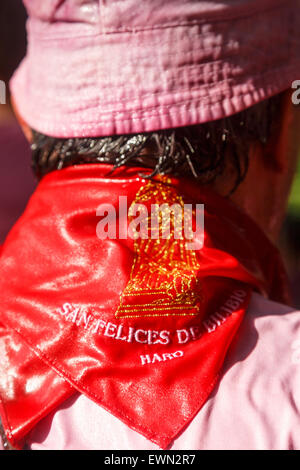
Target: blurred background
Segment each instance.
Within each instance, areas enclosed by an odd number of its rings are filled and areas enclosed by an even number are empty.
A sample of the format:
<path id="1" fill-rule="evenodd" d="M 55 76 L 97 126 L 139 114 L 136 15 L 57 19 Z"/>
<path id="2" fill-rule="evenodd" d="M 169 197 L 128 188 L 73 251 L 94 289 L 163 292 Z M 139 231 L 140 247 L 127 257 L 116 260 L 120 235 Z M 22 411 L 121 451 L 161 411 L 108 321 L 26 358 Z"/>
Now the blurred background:
<path id="1" fill-rule="evenodd" d="M 26 37 L 25 30 L 26 14 L 21 0 L 0 0 L 0 79 L 6 83 L 7 94 L 6 99 L 6 105 L 0 104 L 0 244 L 3 242 L 9 230 L 22 213 L 30 196 L 34 190 L 36 183 L 30 167 L 30 148 L 12 112 L 8 90 L 8 82 L 13 72 L 25 54 L 26 48 Z M 294 183 L 289 203 L 288 212 L 281 236 L 280 247 L 290 279 L 291 289 L 294 306 L 300 309 L 300 163 Z"/>
<path id="2" fill-rule="evenodd" d="M 26 14 L 21 0 L 0 0 L 0 80 L 4 81 L 6 85 L 6 104 L 0 104 L 0 244 L 2 243 L 8 231 L 23 211 L 27 201 L 34 189 L 36 184 L 33 174 L 30 167 L 30 148 L 12 112 L 8 90 L 8 82 L 13 72 L 25 54 L 26 48 L 26 35 L 25 30 Z"/>
<path id="3" fill-rule="evenodd" d="M 290 279 L 292 298 L 293 298 L 294 306 L 300 309 L 300 159 L 299 157 L 298 169 L 294 181 L 291 193 L 290 195 L 288 209 L 286 219 L 282 231 L 280 243 L 279 247 L 282 253 Z"/>

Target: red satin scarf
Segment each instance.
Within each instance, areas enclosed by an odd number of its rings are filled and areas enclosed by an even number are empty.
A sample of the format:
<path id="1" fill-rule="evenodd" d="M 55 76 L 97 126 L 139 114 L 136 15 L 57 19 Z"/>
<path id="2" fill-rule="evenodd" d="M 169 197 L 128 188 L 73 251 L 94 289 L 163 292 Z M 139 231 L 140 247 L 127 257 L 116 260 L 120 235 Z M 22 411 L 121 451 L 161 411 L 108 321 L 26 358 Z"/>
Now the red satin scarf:
<path id="1" fill-rule="evenodd" d="M 0 341 L 1 355 L 0 378 L 1 416 L 8 437 L 14 445 L 20 445 L 21 441 L 37 422 L 76 391 L 86 395 L 134 429 L 163 448 L 167 447 L 202 407 L 218 380 L 226 354 L 243 318 L 253 289 L 275 300 L 286 301 L 285 276 L 276 250 L 252 221 L 227 200 L 188 182 L 174 179 L 148 182 L 136 176 L 138 169 L 120 169 L 113 177 L 108 176 L 111 166 L 83 165 L 54 172 L 42 179 L 25 212 L 10 233 L 3 247 L 0 266 Z M 187 250 L 183 241 L 171 237 L 167 240 L 137 239 L 126 238 L 123 233 L 131 219 L 119 209 L 120 196 L 127 197 L 128 209 L 134 202 L 147 204 L 178 201 L 189 204 L 204 203 L 205 241 L 202 250 Z M 116 209 L 117 238 L 100 239 L 95 235 L 100 219 L 96 213 L 97 207 L 108 202 Z"/>

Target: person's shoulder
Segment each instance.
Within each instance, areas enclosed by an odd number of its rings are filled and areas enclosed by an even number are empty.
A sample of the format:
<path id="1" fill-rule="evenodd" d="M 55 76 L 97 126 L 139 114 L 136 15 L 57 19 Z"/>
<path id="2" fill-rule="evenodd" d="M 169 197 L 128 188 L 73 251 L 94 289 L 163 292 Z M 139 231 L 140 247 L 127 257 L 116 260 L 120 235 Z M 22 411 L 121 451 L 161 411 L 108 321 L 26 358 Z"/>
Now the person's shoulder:
<path id="1" fill-rule="evenodd" d="M 229 348 L 218 387 L 192 423 L 189 436 L 195 435 L 196 445 L 211 449 L 250 449 L 281 450 L 300 449 L 300 312 L 288 306 L 269 300 L 258 294 L 254 293 L 239 329 Z"/>
<path id="2" fill-rule="evenodd" d="M 263 317 L 267 315 L 274 316 L 277 318 L 281 318 L 285 315 L 294 315 L 295 318 L 300 316 L 300 311 L 290 306 L 277 302 L 271 300 L 265 297 L 258 293 L 254 292 L 251 298 L 248 310 L 248 313 L 257 317 Z"/>
<path id="3" fill-rule="evenodd" d="M 271 339 L 272 340 L 276 337 L 284 337 L 285 341 L 289 341 L 293 338 L 298 338 L 300 341 L 300 310 L 294 308 L 290 306 L 276 302 L 270 300 L 257 293 L 253 293 L 246 316 L 246 321 L 250 322 L 254 324 L 258 333 L 262 335 L 267 340 Z"/>
<path id="4" fill-rule="evenodd" d="M 270 300 L 257 293 L 253 293 L 250 303 L 233 348 L 233 353 L 242 358 L 248 359 L 246 363 L 250 366 L 252 364 L 256 371 L 260 370 L 266 372 L 269 370 L 272 375 L 284 375 L 291 373 L 292 369 L 297 366 L 299 378 L 300 378 L 300 311 L 289 306 L 276 302 Z"/>

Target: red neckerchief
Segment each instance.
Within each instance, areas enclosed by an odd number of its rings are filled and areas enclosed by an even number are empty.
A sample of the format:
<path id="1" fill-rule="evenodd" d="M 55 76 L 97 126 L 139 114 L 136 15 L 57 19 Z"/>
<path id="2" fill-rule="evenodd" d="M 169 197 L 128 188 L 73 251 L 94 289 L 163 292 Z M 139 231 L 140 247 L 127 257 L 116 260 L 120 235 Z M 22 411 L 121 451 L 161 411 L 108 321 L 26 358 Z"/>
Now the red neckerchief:
<path id="1" fill-rule="evenodd" d="M 76 391 L 85 395 L 162 448 L 166 448 L 203 406 L 217 382 L 226 353 L 240 325 L 253 289 L 275 300 L 286 301 L 285 277 L 277 251 L 253 222 L 226 199 L 187 181 L 172 179 L 167 183 L 160 180 L 148 182 L 137 176 L 137 169 L 120 169 L 113 177 L 108 175 L 112 167 L 100 165 L 82 165 L 51 173 L 42 180 L 22 216 L 10 233 L 3 247 L 0 266 L 1 342 L 0 391 L 2 421 L 9 439 L 17 446 L 37 422 Z M 128 218 L 118 211 L 120 196 L 127 196 L 128 207 L 135 202 L 151 203 L 180 201 L 189 204 L 203 203 L 205 208 L 205 245 L 200 251 L 186 251 L 181 240 L 152 240 L 112 239 L 100 240 L 96 235 L 96 227 L 100 219 L 95 212 L 101 203 L 110 203 L 116 208 L 117 227 L 127 227 Z"/>

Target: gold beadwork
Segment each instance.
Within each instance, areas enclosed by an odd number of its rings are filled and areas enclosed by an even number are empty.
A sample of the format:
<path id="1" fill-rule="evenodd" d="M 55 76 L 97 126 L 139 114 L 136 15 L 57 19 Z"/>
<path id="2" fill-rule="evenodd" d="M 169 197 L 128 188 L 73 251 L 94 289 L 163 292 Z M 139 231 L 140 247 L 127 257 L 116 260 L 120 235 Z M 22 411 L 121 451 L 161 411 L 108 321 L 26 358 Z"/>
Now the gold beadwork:
<path id="1" fill-rule="evenodd" d="M 178 227 L 183 228 L 184 216 L 184 202 L 170 182 L 167 177 L 161 176 L 158 180 L 150 181 L 140 188 L 129 210 L 129 222 L 133 220 L 131 216 L 135 204 L 143 204 L 151 207 L 150 214 L 148 209 L 145 222 L 147 227 L 147 238 L 139 238 L 134 240 L 134 260 L 129 281 L 121 296 L 120 304 L 115 315 L 123 318 L 178 315 L 183 316 L 196 316 L 199 312 L 199 308 L 202 298 L 201 290 L 197 276 L 200 266 L 197 259 L 195 251 L 186 248 L 186 243 L 192 239 L 190 230 L 188 237 L 183 237 L 182 229 L 179 237 Z M 153 229 L 153 207 L 160 209 L 155 213 L 159 222 Z"/>

